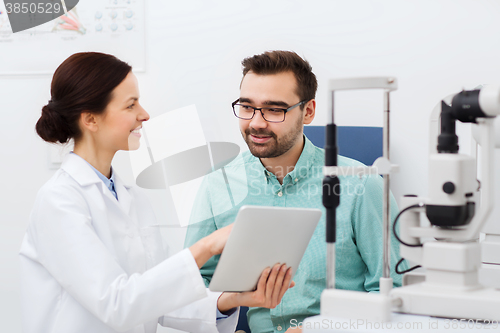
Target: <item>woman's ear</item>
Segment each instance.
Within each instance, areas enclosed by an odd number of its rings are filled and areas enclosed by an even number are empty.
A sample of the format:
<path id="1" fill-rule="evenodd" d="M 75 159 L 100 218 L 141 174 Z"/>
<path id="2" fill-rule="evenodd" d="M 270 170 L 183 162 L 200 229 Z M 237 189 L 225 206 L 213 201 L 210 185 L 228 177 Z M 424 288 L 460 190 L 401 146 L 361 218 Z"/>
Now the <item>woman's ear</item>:
<path id="1" fill-rule="evenodd" d="M 92 113 L 88 112 L 82 112 L 80 116 L 80 118 L 79 122 L 82 129 L 83 130 L 87 130 L 92 132 L 96 132 L 98 129 L 98 124 L 96 115 Z"/>

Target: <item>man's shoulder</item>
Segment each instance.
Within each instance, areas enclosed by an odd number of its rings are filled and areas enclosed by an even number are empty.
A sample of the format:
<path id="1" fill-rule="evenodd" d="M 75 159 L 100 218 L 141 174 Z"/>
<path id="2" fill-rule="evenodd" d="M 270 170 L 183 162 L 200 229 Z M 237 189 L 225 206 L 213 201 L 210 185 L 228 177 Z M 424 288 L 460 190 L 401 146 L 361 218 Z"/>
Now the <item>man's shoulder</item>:
<path id="1" fill-rule="evenodd" d="M 220 171 L 222 168 L 226 171 L 236 170 L 240 170 L 243 167 L 259 162 L 259 159 L 252 155 L 250 151 L 249 150 L 245 150 L 245 151 L 240 152 L 237 156 L 232 159 L 228 161 L 227 160 L 221 164 L 217 166 L 216 165 L 215 171 Z"/>
<path id="2" fill-rule="evenodd" d="M 313 163 L 317 166 L 319 165 L 324 166 L 325 158 L 325 150 L 313 144 L 314 149 L 312 159 L 313 157 Z M 338 166 L 365 166 L 363 163 L 354 159 L 340 155 L 338 155 Z"/>
<path id="3" fill-rule="evenodd" d="M 366 166 L 363 163 L 354 159 L 339 155 L 338 156 L 338 165 L 341 166 Z"/>
<path id="4" fill-rule="evenodd" d="M 370 177 L 364 176 L 360 177 L 348 176 L 342 176 L 341 174 L 340 178 L 343 183 L 346 184 L 354 185 L 366 183 L 369 179 L 373 178 L 373 182 L 379 182 L 378 177 Z M 323 168 L 325 161 L 325 149 L 312 145 L 314 146 L 314 150 L 312 158 L 313 163 L 313 167 L 318 168 Z M 359 161 L 342 155 L 337 155 L 337 163 L 339 167 L 354 167 L 367 166 Z"/>
<path id="5" fill-rule="evenodd" d="M 251 154 L 250 150 L 245 150 L 241 152 L 240 152 L 236 158 L 227 165 L 230 166 L 240 166 L 243 162 L 243 164 L 254 163 L 259 160 L 258 158 Z"/>
<path id="6" fill-rule="evenodd" d="M 219 165 L 214 168 L 215 170 L 209 173 L 204 176 L 205 181 L 212 182 L 222 181 L 227 182 L 228 177 L 234 178 L 243 176 L 245 169 L 249 169 L 249 166 L 255 165 L 259 160 L 251 154 L 249 150 L 245 150 L 247 151 L 240 152 L 236 157 L 229 161 L 224 162 L 223 164 Z"/>

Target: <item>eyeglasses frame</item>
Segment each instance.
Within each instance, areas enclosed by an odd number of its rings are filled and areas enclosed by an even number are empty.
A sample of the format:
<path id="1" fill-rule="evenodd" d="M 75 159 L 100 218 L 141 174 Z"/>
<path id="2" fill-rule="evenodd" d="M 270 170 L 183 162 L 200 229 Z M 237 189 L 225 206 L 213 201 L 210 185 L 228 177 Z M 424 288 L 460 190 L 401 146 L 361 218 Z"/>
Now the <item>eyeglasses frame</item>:
<path id="1" fill-rule="evenodd" d="M 269 109 L 272 107 L 263 107 L 259 108 L 248 105 L 243 105 L 249 107 L 250 107 L 254 110 L 253 114 L 251 118 L 242 118 L 237 115 L 234 106 L 237 105 L 242 105 L 244 104 L 238 104 L 239 101 L 239 98 L 233 102 L 232 105 L 233 112 L 236 117 L 240 119 L 246 120 L 250 120 L 254 117 L 257 110 L 260 111 L 262 118 L 267 122 L 276 123 L 280 123 L 285 121 L 287 112 L 294 108 L 304 104 L 308 101 L 304 100 L 297 103 L 287 108 L 272 108 L 274 109 L 278 109 L 283 111 L 284 112 L 284 116 L 282 121 L 270 121 L 265 118 L 262 109 Z"/>

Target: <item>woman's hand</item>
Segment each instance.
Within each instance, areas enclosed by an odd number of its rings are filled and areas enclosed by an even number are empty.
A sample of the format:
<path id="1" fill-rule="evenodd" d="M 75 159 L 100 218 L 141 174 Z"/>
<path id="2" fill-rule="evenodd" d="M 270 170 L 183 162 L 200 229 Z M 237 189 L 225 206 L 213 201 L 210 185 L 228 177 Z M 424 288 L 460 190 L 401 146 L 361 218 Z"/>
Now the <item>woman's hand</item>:
<path id="1" fill-rule="evenodd" d="M 288 289 L 293 287 L 296 284 L 291 280 L 292 270 L 284 264 L 276 264 L 272 269 L 268 268 L 264 270 L 259 279 L 256 290 L 251 292 L 233 293 L 224 293 L 219 297 L 218 304 L 219 311 L 223 313 L 238 306 L 274 308 L 280 303 L 283 296 Z"/>
<path id="2" fill-rule="evenodd" d="M 226 243 L 230 233 L 233 227 L 233 224 L 225 227 L 217 230 L 211 234 L 203 238 L 194 244 L 189 248 L 199 268 L 200 268 L 213 256 L 221 253 Z"/>
<path id="3" fill-rule="evenodd" d="M 210 249 L 209 250 L 212 256 L 215 255 L 220 254 L 224 248 L 231 231 L 233 227 L 234 223 L 223 228 L 219 229 L 208 236 L 207 236 L 203 239 L 206 239 L 210 245 Z"/>

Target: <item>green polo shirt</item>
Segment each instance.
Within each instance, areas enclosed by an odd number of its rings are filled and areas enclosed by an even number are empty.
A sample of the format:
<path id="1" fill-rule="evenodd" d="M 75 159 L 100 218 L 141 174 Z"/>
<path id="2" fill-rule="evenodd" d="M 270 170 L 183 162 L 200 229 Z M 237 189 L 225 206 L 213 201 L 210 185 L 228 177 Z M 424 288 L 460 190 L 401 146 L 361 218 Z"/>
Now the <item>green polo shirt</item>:
<path id="1" fill-rule="evenodd" d="M 322 186 L 324 159 L 324 150 L 315 146 L 304 135 L 305 141 L 304 148 L 294 169 L 286 175 L 281 185 L 274 175 L 266 170 L 260 161 L 248 151 L 243 152 L 233 161 L 223 168 L 206 176 L 197 195 L 186 237 L 185 246 L 189 247 L 197 241 L 218 229 L 233 223 L 240 207 L 244 205 L 315 208 L 321 209 L 323 214 L 294 277 L 295 287 L 286 292 L 280 304 L 275 309 L 249 308 L 248 319 L 252 333 L 265 332 L 284 332 L 292 324 L 301 322 L 307 317 L 320 314 L 320 294 L 326 286 L 326 265 L 325 210 L 322 204 Z M 380 175 L 370 176 L 340 176 L 341 192 L 340 204 L 337 210 L 336 269 L 336 288 L 361 291 L 378 291 L 383 269 L 382 255 L 383 251 L 382 206 L 383 183 Z M 394 273 L 394 267 L 399 259 L 399 245 L 393 236 L 391 242 L 391 272 L 395 287 L 401 285 L 401 276 Z M 200 270 L 208 287 L 220 256 L 214 256 Z M 360 162 L 344 157 L 338 156 L 338 166 L 361 166 Z M 398 212 L 395 200 L 391 195 L 391 212 L 393 221 Z"/>

